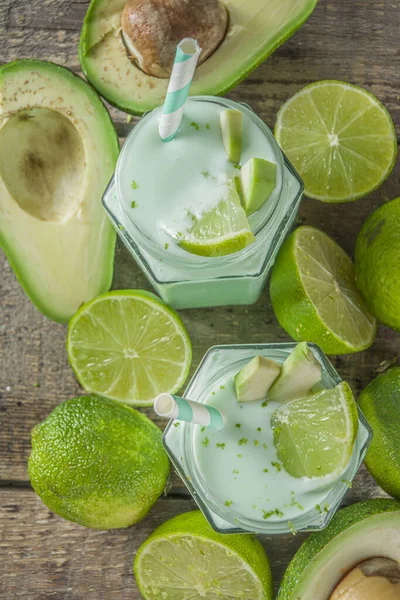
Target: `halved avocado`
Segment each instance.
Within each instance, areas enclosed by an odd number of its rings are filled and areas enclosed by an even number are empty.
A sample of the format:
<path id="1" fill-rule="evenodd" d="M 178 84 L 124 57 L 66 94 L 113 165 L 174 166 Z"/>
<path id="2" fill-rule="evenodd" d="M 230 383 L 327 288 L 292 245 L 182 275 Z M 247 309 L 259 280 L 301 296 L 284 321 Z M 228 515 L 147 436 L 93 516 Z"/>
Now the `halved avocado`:
<path id="1" fill-rule="evenodd" d="M 400 503 L 394 500 L 376 499 L 355 504 L 339 511 L 325 530 L 311 535 L 301 546 L 288 566 L 278 593 L 277 600 L 328 600 L 335 588 L 347 573 L 357 565 L 370 558 L 382 557 L 400 561 Z M 379 598 L 373 600 L 384 600 Z"/>
<path id="2" fill-rule="evenodd" d="M 0 245 L 4 250 L 18 279 L 28 295 L 41 312 L 55 321 L 67 322 L 81 304 L 109 289 L 112 281 L 115 233 L 102 208 L 101 196 L 113 172 L 119 152 L 118 138 L 108 113 L 95 91 L 83 80 L 68 70 L 52 63 L 34 60 L 21 60 L 0 67 Z"/>
<path id="3" fill-rule="evenodd" d="M 225 2 L 229 17 L 228 29 L 224 39 L 216 51 L 197 68 L 190 90 L 190 95 L 218 95 L 226 92 L 242 80 L 300 27 L 309 16 L 317 4 L 317 0 L 230 0 Z M 131 62 L 121 35 L 121 16 L 127 0 L 92 0 L 85 18 L 81 35 L 79 51 L 82 69 L 88 79 L 93 85 L 109 102 L 122 110 L 135 114 L 141 114 L 159 105 L 164 101 L 169 79 L 162 79 L 146 74 Z"/>

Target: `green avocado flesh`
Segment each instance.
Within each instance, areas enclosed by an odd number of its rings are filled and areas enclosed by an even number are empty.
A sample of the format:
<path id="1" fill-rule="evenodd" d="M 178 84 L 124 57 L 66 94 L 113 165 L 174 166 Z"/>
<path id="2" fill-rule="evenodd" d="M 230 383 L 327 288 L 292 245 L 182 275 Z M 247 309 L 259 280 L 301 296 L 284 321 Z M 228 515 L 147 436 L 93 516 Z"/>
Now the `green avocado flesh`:
<path id="1" fill-rule="evenodd" d="M 229 27 L 224 40 L 213 54 L 197 68 L 190 91 L 190 95 L 215 95 L 222 94 L 236 85 L 271 54 L 275 49 L 294 33 L 309 16 L 315 7 L 317 0 L 245 0 L 231 0 L 227 6 L 229 14 Z M 127 0 L 92 0 L 85 19 L 81 35 L 79 52 L 82 70 L 93 85 L 110 103 L 127 112 L 141 114 L 163 103 L 167 91 L 168 79 L 162 79 L 148 75 L 133 64 L 128 57 L 121 35 L 121 15 Z"/>
<path id="2" fill-rule="evenodd" d="M 301 546 L 287 568 L 276 600 L 327 600 L 342 578 L 357 565 L 367 559 L 378 557 L 388 558 L 400 562 L 400 503 L 394 500 L 377 499 L 355 504 L 339 511 L 325 530 L 311 535 Z"/>
<path id="3" fill-rule="evenodd" d="M 0 67 L 0 245 L 4 250 L 23 288 L 40 311 L 55 321 L 67 322 L 81 304 L 109 289 L 112 280 L 115 234 L 101 206 L 101 196 L 114 170 L 119 151 L 118 139 L 108 113 L 96 93 L 88 84 L 68 70 L 51 63 L 33 60 L 22 60 Z"/>

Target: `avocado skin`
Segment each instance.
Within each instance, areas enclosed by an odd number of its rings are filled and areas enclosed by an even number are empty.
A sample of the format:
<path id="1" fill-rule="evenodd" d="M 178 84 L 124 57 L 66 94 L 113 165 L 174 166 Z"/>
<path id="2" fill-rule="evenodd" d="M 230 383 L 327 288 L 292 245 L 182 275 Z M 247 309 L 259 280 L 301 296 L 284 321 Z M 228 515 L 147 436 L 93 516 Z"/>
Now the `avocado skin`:
<path id="1" fill-rule="evenodd" d="M 107 141 L 109 153 L 113 157 L 115 165 L 120 149 L 117 132 L 109 114 L 101 99 L 94 88 L 86 81 L 68 69 L 53 62 L 34 59 L 20 59 L 0 66 L 0 91 L 4 77 L 10 77 L 15 73 L 16 77 L 21 71 L 32 72 L 37 71 L 64 81 L 67 87 L 76 88 L 80 95 L 85 95 L 105 130 L 107 130 Z M 0 226 L 0 247 L 4 252 L 11 266 L 18 281 L 32 302 L 40 312 L 50 319 L 63 324 L 68 322 L 74 311 L 70 314 L 61 314 L 48 298 L 43 296 L 30 286 L 26 271 L 29 271 L 29 265 L 23 264 L 12 248 L 5 232 L 2 233 Z M 106 248 L 107 259 L 99 267 L 101 274 L 99 278 L 99 293 L 104 292 L 110 289 L 113 277 L 114 258 L 116 239 L 116 234 L 111 225 L 107 225 L 104 243 Z M 21 111 L 32 107 L 28 101 L 25 105 L 21 102 Z M 36 103 L 40 98 L 40 94 L 33 96 Z M 102 198 L 98 198 L 99 204 Z M 48 107 L 43 103 L 44 108 Z"/>
<path id="2" fill-rule="evenodd" d="M 394 512 L 398 512 L 400 522 L 400 502 L 389 499 L 373 499 L 351 505 L 338 511 L 327 528 L 325 530 L 311 534 L 305 541 L 296 553 L 289 565 L 284 575 L 276 600 L 302 600 L 297 587 L 307 575 L 307 570 L 309 565 L 318 559 L 318 554 L 331 542 L 341 534 L 360 522 L 368 519 L 383 513 Z"/>
<path id="3" fill-rule="evenodd" d="M 134 115 L 140 116 L 156 107 L 162 102 L 150 103 L 146 97 L 142 97 L 143 87 L 137 89 L 138 97 L 132 96 L 127 100 L 118 99 L 118 92 L 112 87 L 100 82 L 99 72 L 104 68 L 104 64 L 99 64 L 96 74 L 91 75 L 86 58 L 93 45 L 91 41 L 91 29 L 96 20 L 96 12 L 101 5 L 110 5 L 112 0 L 91 0 L 90 4 L 83 22 L 79 43 L 78 54 L 82 72 L 91 84 L 97 89 L 98 93 L 106 99 L 108 103 L 122 111 Z M 257 52 L 244 64 L 237 64 L 236 74 L 221 84 L 222 77 L 217 78 L 220 82 L 215 89 L 210 89 L 209 79 L 205 78 L 203 85 L 196 85 L 196 90 L 191 93 L 197 95 L 213 95 L 220 96 L 226 94 L 240 83 L 272 54 L 285 42 L 306 22 L 313 12 L 319 0 L 305 0 L 304 12 L 300 15 L 296 21 L 289 23 L 281 33 L 281 37 L 276 35 L 262 50 Z M 146 75 L 149 87 L 153 88 L 157 86 L 159 81 L 164 83 L 168 80 Z M 231 3 L 237 4 L 242 11 L 242 0 L 231 0 Z M 225 44 L 223 39 L 220 45 L 211 56 L 215 54 Z M 162 88 L 161 98 L 165 96 L 166 89 Z M 260 7 L 268 2 L 265 0 L 260 0 Z M 223 72 L 223 61 L 219 67 L 220 71 Z M 142 72 L 139 68 L 135 67 L 140 75 Z M 236 44 L 240 44 L 239 38 Z M 113 67 L 118 68 L 117 63 Z"/>

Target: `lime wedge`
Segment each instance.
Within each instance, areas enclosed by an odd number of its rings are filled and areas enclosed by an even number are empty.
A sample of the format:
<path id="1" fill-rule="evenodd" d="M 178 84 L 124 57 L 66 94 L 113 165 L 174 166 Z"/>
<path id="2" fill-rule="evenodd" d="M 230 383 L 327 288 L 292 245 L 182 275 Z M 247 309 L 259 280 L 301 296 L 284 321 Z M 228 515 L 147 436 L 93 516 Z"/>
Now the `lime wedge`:
<path id="1" fill-rule="evenodd" d="M 295 477 L 321 477 L 331 475 L 340 475 L 346 467 L 352 454 L 358 430 L 358 414 L 352 391 L 346 382 L 343 382 L 333 389 L 325 389 L 318 393 L 283 404 L 272 416 L 271 423 L 274 433 L 274 442 L 279 459 L 288 473 Z"/>
<path id="2" fill-rule="evenodd" d="M 186 379 L 191 363 L 191 342 L 179 316 L 167 305 L 152 294 L 142 291 L 127 290 L 106 293 L 81 307 L 69 323 L 67 346 L 69 360 L 79 382 L 86 391 L 109 398 L 138 406 L 147 406 L 152 404 L 156 396 L 164 392 L 174 393 L 180 389 Z"/>
<path id="3" fill-rule="evenodd" d="M 254 241 L 254 236 L 250 229 L 245 212 L 241 205 L 235 182 L 230 181 L 225 185 L 226 191 L 225 196 L 216 207 L 204 213 L 194 224 L 185 237 L 180 243 L 181 247 L 191 253 L 203 256 L 220 256 L 230 254 L 241 250 Z"/>
<path id="4" fill-rule="evenodd" d="M 228 536 L 216 533 L 208 524 L 200 511 L 194 511 L 174 517 L 156 529 L 138 551 L 134 565 L 134 570 L 139 589 L 145 600 L 272 600 L 273 594 L 272 578 L 268 559 L 262 546 L 254 536 L 233 534 Z"/>
<path id="5" fill-rule="evenodd" d="M 375 318 L 368 311 L 355 284 L 354 264 L 341 247 L 325 233 L 313 227 L 301 226 L 290 235 L 280 249 L 271 276 L 270 293 L 273 308 L 280 324 L 294 340 L 318 343 L 327 354 L 341 354 L 358 352 L 370 346 L 375 339 L 377 326 Z"/>
<path id="6" fill-rule="evenodd" d="M 397 141 L 393 122 L 388 112 L 376 98 L 364 89 L 339 81 L 320 81 L 305 87 L 286 102 L 279 111 L 275 128 L 275 135 L 278 142 L 303 179 L 307 196 L 326 202 L 348 202 L 361 198 L 380 186 L 390 173 L 394 166 L 397 153 Z"/>

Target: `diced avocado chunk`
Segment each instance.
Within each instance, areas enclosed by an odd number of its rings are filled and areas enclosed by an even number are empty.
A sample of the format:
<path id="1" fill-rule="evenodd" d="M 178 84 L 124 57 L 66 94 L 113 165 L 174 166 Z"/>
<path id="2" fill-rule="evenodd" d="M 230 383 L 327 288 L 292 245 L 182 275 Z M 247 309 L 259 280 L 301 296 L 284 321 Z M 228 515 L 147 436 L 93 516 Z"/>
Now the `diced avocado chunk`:
<path id="1" fill-rule="evenodd" d="M 240 161 L 242 146 L 243 124 L 243 114 L 241 111 L 232 109 L 226 109 L 220 113 L 220 122 L 223 142 L 225 150 L 229 160 L 234 163 L 239 163 Z"/>
<path id="2" fill-rule="evenodd" d="M 271 401 L 285 402 L 306 396 L 311 392 L 311 388 L 322 379 L 322 369 L 321 365 L 308 346 L 306 342 L 300 342 L 289 355 L 282 365 L 280 374 L 269 390 L 268 397 Z"/>
<path id="3" fill-rule="evenodd" d="M 250 215 L 259 210 L 269 198 L 276 185 L 276 165 L 262 158 L 252 158 L 245 163 L 241 169 L 241 179 L 242 203 L 247 215 Z"/>
<path id="4" fill-rule="evenodd" d="M 226 36 L 217 49 L 197 69 L 190 90 L 191 95 L 221 95 L 235 86 L 274 51 L 281 44 L 290 37 L 309 16 L 317 5 L 317 0 L 289 0 L 284 4 L 279 0 L 246 0 L 245 11 L 243 0 L 230 0 L 226 4 L 229 14 L 229 23 Z M 130 60 L 129 52 L 120 35 L 122 14 L 127 0 L 92 0 L 88 9 L 82 29 L 79 47 L 79 54 L 82 70 L 91 83 L 110 103 L 127 112 L 141 114 L 162 104 L 166 95 L 169 79 L 148 75 Z M 187 32 L 182 31 L 182 37 L 193 34 L 189 26 Z M 147 3 L 150 12 L 154 3 Z M 180 3 L 167 3 L 172 5 Z"/>
<path id="5" fill-rule="evenodd" d="M 273 383 L 279 375 L 281 369 L 279 363 L 262 356 L 256 356 L 248 362 L 234 378 L 235 389 L 238 402 L 248 402 L 262 400 L 267 397 L 268 391 Z"/>
<path id="6" fill-rule="evenodd" d="M 4 250 L 23 288 L 40 311 L 55 321 L 67 322 L 81 305 L 109 289 L 112 281 L 115 240 L 115 233 L 101 205 L 101 197 L 114 170 L 119 151 L 118 138 L 108 113 L 98 96 L 91 86 L 68 70 L 52 63 L 35 60 L 21 60 L 0 67 L 0 94 L 3 114 L 7 116 L 0 126 L 0 245 Z"/>

